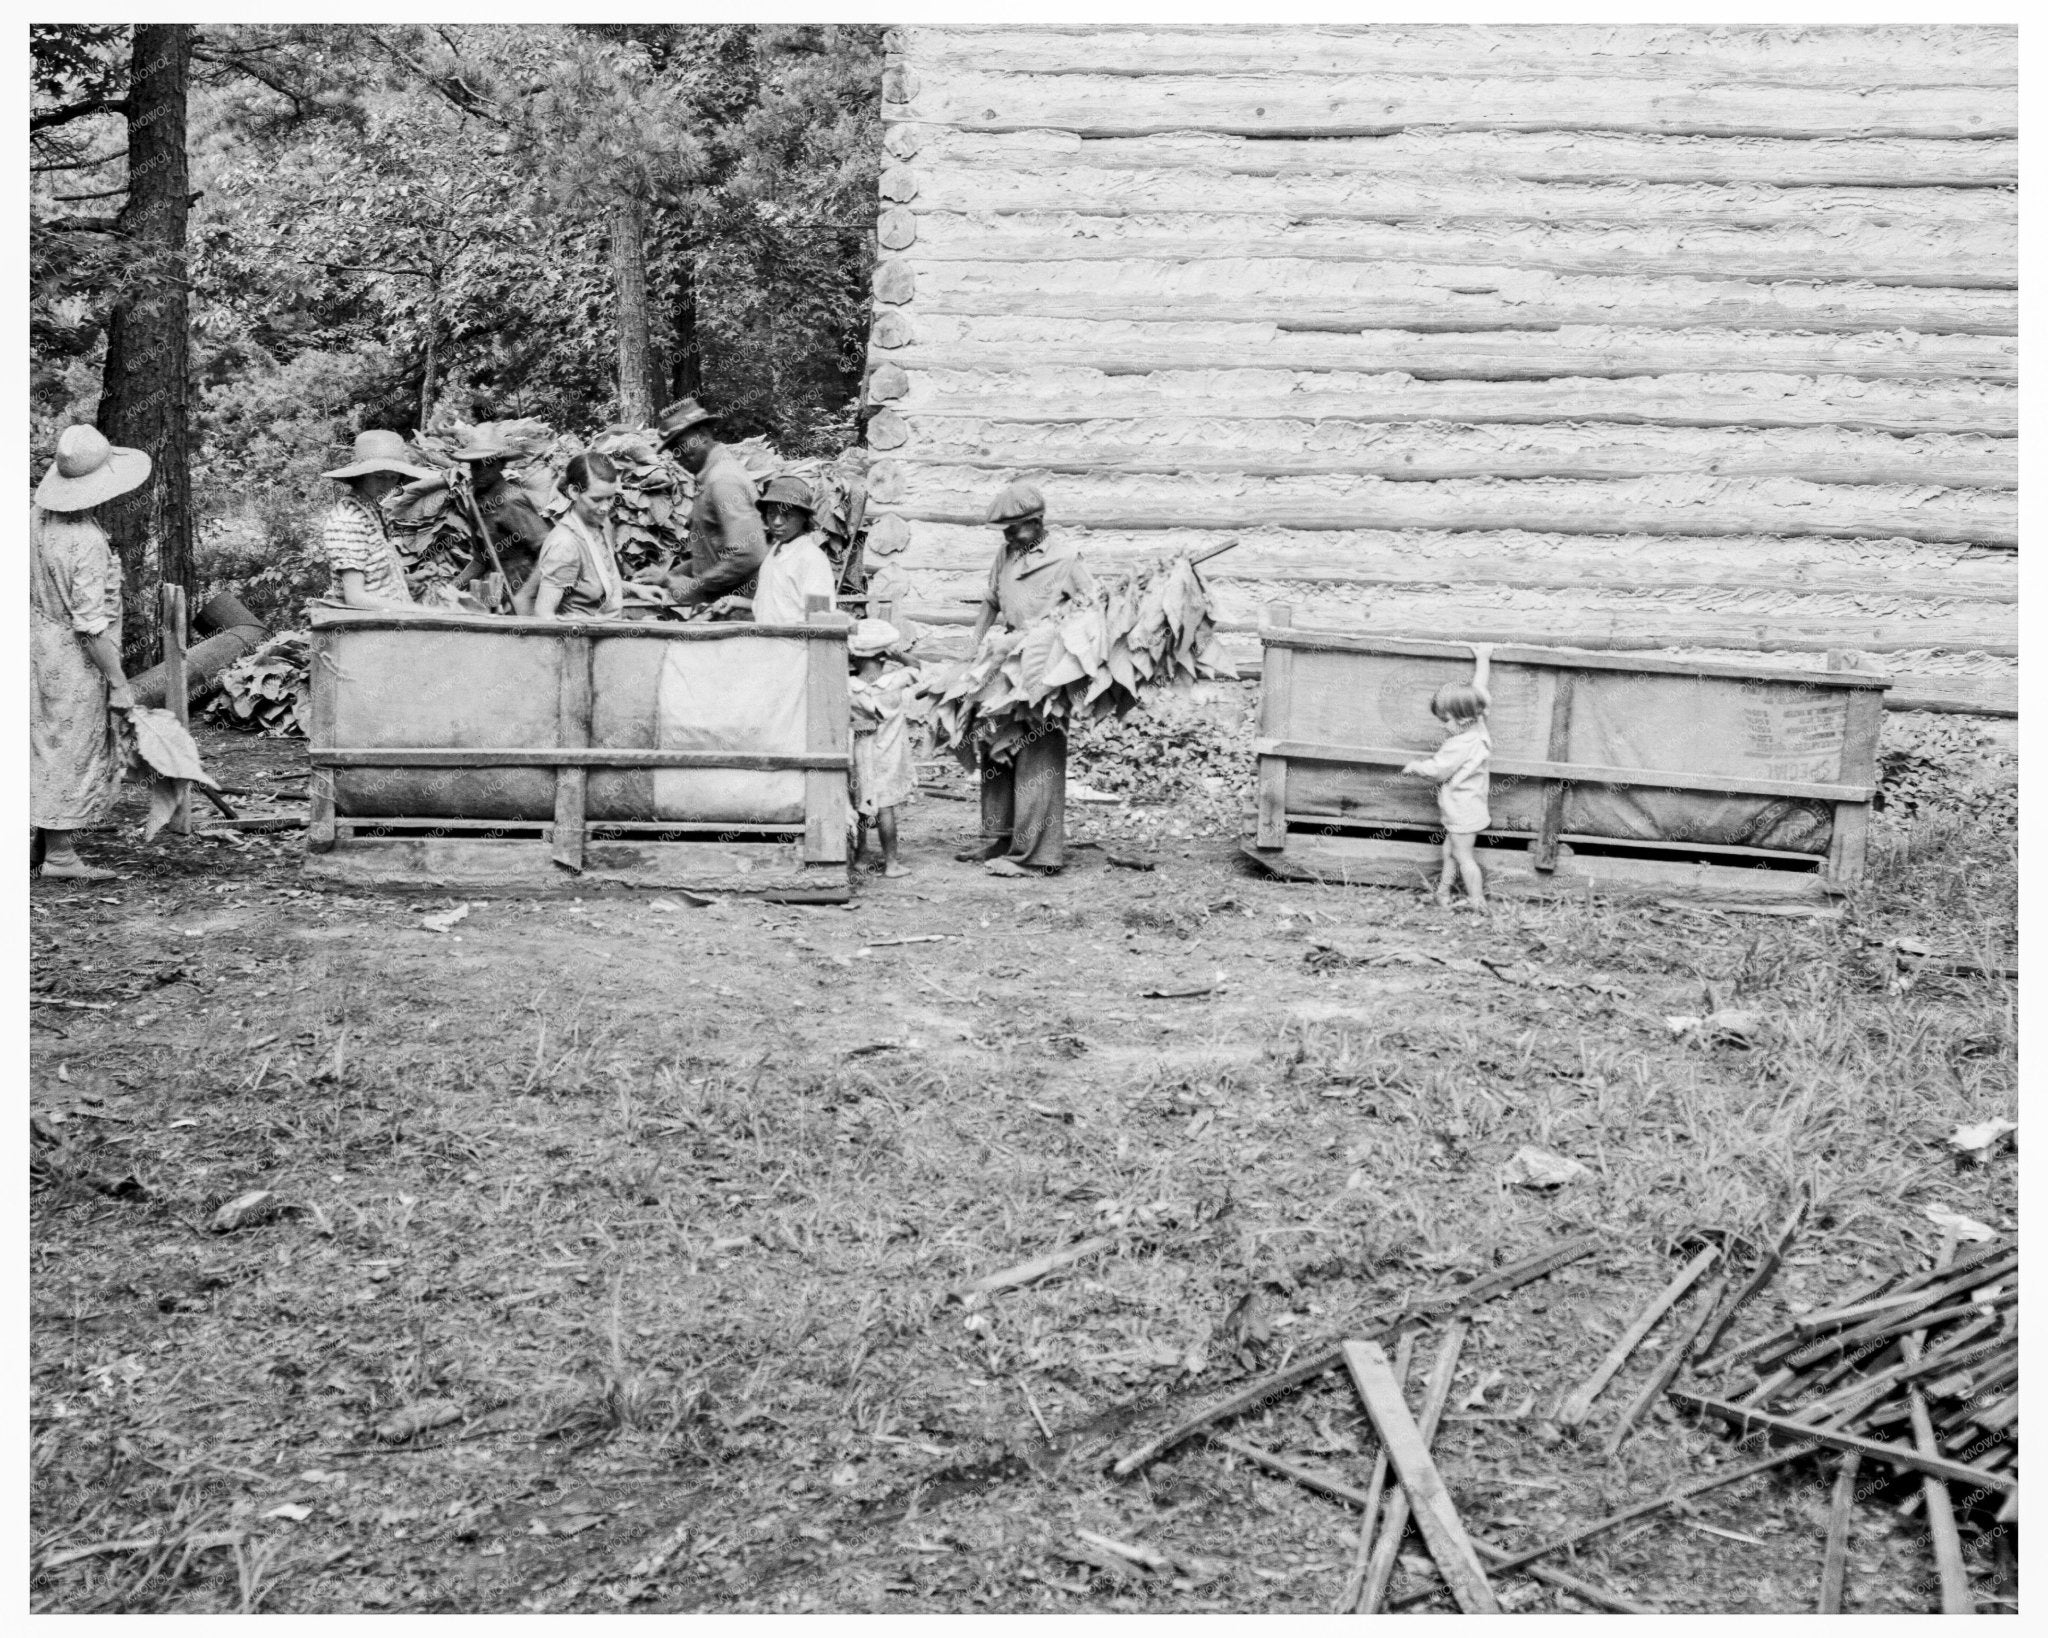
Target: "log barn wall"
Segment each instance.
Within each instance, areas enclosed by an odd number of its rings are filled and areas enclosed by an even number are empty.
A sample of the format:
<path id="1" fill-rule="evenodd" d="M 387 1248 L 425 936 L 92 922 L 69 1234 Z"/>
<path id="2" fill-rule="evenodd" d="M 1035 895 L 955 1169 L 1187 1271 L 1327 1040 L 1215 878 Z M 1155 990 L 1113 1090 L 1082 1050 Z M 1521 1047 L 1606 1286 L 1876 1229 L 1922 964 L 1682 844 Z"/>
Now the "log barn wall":
<path id="1" fill-rule="evenodd" d="M 1297 623 L 1411 636 L 1671 651 L 1823 667 L 1829 650 L 1860 652 L 1896 678 L 1894 702 L 2011 715 L 2017 681 L 2017 38 L 2011 27 L 904 27 L 892 31 L 883 87 L 886 149 L 868 388 L 873 538 L 890 592 L 917 612 L 965 617 L 998 539 L 979 519 L 1003 480 L 1031 476 L 1098 567 L 1240 538 L 1212 575 L 1235 652 L 1250 658 L 1261 608 L 1290 602 Z"/>

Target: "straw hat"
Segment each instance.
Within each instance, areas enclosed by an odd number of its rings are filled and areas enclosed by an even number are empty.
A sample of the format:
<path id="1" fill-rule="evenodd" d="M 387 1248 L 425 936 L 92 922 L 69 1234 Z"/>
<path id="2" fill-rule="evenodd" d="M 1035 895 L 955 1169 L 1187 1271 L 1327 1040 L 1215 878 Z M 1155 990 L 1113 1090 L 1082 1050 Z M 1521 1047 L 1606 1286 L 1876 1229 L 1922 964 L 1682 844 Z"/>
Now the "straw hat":
<path id="1" fill-rule="evenodd" d="M 811 486 L 800 477 L 784 474 L 770 479 L 762 490 L 760 505 L 779 504 L 793 507 L 808 513 L 815 511 L 815 497 Z"/>
<path id="2" fill-rule="evenodd" d="M 883 655 L 899 647 L 902 641 L 901 634 L 893 624 L 879 619 L 863 618 L 858 620 L 848 638 L 848 650 L 850 655 L 861 658 Z"/>
<path id="3" fill-rule="evenodd" d="M 431 468 L 413 463 L 413 452 L 399 433 L 373 429 L 358 433 L 354 439 L 352 463 L 321 473 L 323 477 L 342 481 L 380 472 L 398 473 L 413 480 L 435 475 Z"/>
<path id="4" fill-rule="evenodd" d="M 494 461 L 513 461 L 521 458 L 521 452 L 506 441 L 501 433 L 494 429 L 488 432 L 471 433 L 471 442 L 451 452 L 456 461 L 479 463 Z"/>
<path id="5" fill-rule="evenodd" d="M 146 483 L 153 467 L 149 456 L 142 451 L 114 446 L 92 425 L 80 424 L 67 427 L 59 436 L 54 461 L 39 484 L 34 497 L 37 505 L 48 511 L 69 512 L 88 510 Z"/>
<path id="6" fill-rule="evenodd" d="M 1001 525 L 1035 516 L 1042 516 L 1045 510 L 1045 503 L 1041 492 L 1035 485 L 1021 481 L 1013 481 L 1002 488 L 991 503 L 985 521 L 992 525 Z"/>

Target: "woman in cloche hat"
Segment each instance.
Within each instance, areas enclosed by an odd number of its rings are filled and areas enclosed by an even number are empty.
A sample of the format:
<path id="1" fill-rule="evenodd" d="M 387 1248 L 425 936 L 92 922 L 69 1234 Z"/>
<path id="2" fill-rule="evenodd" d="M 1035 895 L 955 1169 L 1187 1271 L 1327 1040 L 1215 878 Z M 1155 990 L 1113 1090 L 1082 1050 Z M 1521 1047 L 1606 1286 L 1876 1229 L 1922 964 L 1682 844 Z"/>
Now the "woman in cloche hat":
<path id="1" fill-rule="evenodd" d="M 152 465 L 146 452 L 114 446 L 92 425 L 73 425 L 60 434 L 54 461 L 35 490 L 31 534 L 31 864 L 45 876 L 93 881 L 113 879 L 115 873 L 87 865 L 77 854 L 73 833 L 99 824 L 110 810 L 121 774 L 117 725 L 110 712 L 134 710 L 135 702 L 121 667 L 121 569 L 96 515 L 98 507 L 147 483 Z"/>

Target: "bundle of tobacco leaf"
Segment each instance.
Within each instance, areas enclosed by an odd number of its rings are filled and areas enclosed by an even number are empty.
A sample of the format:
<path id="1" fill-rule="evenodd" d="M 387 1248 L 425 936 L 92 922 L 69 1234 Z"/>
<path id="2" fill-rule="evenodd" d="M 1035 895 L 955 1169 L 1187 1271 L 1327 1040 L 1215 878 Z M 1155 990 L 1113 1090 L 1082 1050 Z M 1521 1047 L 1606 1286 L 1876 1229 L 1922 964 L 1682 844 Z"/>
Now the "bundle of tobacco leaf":
<path id="1" fill-rule="evenodd" d="M 283 631 L 224 670 L 217 679 L 217 692 L 207 707 L 207 714 L 225 725 L 274 737 L 303 735 L 310 720 L 310 690 L 307 667 L 311 633 L 305 630 Z"/>
<path id="2" fill-rule="evenodd" d="M 950 750 L 972 768 L 978 753 L 1000 762 L 1010 760 L 1023 745 L 1043 732 L 1105 717 L 1122 717 L 1141 704 L 1145 691 L 1236 675 L 1228 663 L 1212 653 L 1216 628 L 1207 584 L 1191 560 L 1183 554 L 1157 570 L 1100 588 L 1092 601 L 1064 601 L 1021 629 L 992 628 L 966 663 L 924 681 L 918 690 L 936 749 Z"/>

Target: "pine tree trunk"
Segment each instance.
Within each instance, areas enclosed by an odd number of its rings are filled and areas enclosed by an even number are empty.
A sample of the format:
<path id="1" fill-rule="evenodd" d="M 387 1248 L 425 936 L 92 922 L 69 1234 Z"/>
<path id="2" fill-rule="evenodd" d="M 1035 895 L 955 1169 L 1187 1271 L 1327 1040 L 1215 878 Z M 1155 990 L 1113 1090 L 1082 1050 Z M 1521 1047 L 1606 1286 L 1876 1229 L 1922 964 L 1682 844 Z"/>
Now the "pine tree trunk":
<path id="1" fill-rule="evenodd" d="M 118 219 L 131 260 L 109 322 L 98 426 L 112 443 L 144 450 L 154 463 L 151 483 L 107 507 L 103 516 L 129 585 L 130 607 L 143 607 L 145 543 L 154 536 L 160 581 L 195 593 L 189 463 L 190 441 L 189 314 L 186 252 L 189 182 L 186 143 L 191 24 L 139 24 L 134 28 L 127 119 L 129 193 Z M 137 620 L 130 624 L 145 632 L 155 623 Z M 154 653 L 153 636 L 143 646 Z"/>
<path id="2" fill-rule="evenodd" d="M 440 322 L 440 278 L 437 270 L 429 272 L 425 320 L 425 347 L 417 426 L 422 431 L 427 430 L 438 387 L 438 333 Z"/>
<path id="3" fill-rule="evenodd" d="M 676 362 L 673 381 L 673 396 L 677 399 L 696 396 L 702 391 L 702 357 L 698 339 L 697 264 L 695 255 L 692 251 L 681 258 L 679 290 L 674 319 Z"/>
<path id="4" fill-rule="evenodd" d="M 635 201 L 613 207 L 609 223 L 617 310 L 618 384 L 622 421 L 630 425 L 650 425 L 655 418 L 660 378 L 650 331 L 645 260 L 644 209 Z"/>

